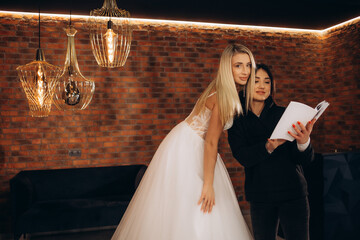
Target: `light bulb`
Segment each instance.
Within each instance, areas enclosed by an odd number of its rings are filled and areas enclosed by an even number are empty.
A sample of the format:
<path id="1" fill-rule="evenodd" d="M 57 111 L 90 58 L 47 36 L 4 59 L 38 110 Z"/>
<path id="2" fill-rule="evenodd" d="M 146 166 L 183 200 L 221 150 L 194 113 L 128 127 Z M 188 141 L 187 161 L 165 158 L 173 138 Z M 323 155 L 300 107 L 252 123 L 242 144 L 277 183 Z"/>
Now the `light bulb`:
<path id="1" fill-rule="evenodd" d="M 71 66 L 69 66 L 68 69 L 68 80 L 65 86 L 63 94 L 63 99 L 65 103 L 66 104 L 72 106 L 76 105 L 80 102 L 81 98 L 81 95 L 74 78 L 76 78 L 76 73 L 75 75 Z"/>
<path id="2" fill-rule="evenodd" d="M 104 36 L 107 56 L 109 62 L 112 63 L 114 62 L 115 55 L 115 51 L 117 46 L 117 35 L 113 30 L 111 27 L 112 27 L 112 23 L 110 19 L 108 22 L 108 27 L 107 31 Z"/>
<path id="3" fill-rule="evenodd" d="M 36 85 L 37 97 L 38 102 L 42 107 L 44 103 L 45 92 L 46 90 L 46 84 L 45 77 L 44 73 L 40 64 L 39 64 L 37 69 L 35 77 L 35 81 L 37 86 Z"/>

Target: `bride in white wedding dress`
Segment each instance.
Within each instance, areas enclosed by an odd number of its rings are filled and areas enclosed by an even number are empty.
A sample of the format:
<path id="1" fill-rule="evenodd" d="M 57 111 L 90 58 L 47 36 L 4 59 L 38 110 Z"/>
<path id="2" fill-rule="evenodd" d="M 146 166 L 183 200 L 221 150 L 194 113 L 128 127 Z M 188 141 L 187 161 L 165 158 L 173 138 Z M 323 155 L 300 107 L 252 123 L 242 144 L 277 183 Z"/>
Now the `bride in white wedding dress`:
<path id="1" fill-rule="evenodd" d="M 221 133 L 231 127 L 233 116 L 243 112 L 236 87 L 236 83 L 246 89 L 247 100 L 245 104 L 246 108 L 252 98 L 250 90 L 255 80 L 255 63 L 252 53 L 245 46 L 238 44 L 231 44 L 226 47 L 221 56 L 219 69 L 216 77 L 201 95 L 192 112 L 187 118 L 172 129 L 162 142 L 157 150 L 111 240 L 249 240 L 253 238 L 241 213 L 231 181 L 226 168 L 220 156 L 217 152 L 218 143 Z"/>

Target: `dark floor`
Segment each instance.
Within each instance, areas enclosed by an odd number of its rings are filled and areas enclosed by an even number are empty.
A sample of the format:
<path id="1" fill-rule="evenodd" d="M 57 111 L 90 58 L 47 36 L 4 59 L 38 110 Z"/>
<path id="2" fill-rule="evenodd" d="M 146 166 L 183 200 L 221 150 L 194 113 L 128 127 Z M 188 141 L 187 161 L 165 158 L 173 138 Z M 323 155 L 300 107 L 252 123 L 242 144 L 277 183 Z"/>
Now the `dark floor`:
<path id="1" fill-rule="evenodd" d="M 105 230 L 88 231 L 71 233 L 61 234 L 49 235 L 45 235 L 31 236 L 30 240 L 110 240 L 115 230 L 116 229 L 103 229 Z"/>
<path id="2" fill-rule="evenodd" d="M 110 240 L 114 232 L 116 227 L 115 226 L 112 228 L 101 229 L 97 229 L 85 230 L 87 231 L 80 230 L 62 233 L 54 233 L 38 234 L 23 236 L 18 240 Z M 0 240 L 13 240 L 13 236 L 11 234 L 3 235 L 0 234 Z"/>
<path id="3" fill-rule="evenodd" d="M 31 237 L 19 239 L 22 240 L 110 240 L 114 232 L 115 232 L 116 226 L 112 226 L 114 227 L 110 227 L 102 229 L 95 229 L 97 230 L 92 229 L 83 231 L 75 231 L 63 233 L 41 234 L 32 235 L 30 236 Z M 251 222 L 250 217 L 248 214 L 244 214 L 244 216 L 245 220 L 250 228 L 251 230 Z M 1 237 L 0 235 L 0 240 L 13 240 L 13 238 L 9 236 L 7 237 Z M 283 240 L 282 238 L 278 237 L 277 240 Z"/>

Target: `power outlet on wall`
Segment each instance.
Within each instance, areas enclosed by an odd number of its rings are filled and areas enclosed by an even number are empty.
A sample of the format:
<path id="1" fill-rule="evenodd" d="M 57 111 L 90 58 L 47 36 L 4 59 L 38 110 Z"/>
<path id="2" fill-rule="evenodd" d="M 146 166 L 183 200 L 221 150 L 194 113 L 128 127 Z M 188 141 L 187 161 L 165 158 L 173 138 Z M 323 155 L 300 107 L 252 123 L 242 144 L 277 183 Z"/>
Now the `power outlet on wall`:
<path id="1" fill-rule="evenodd" d="M 73 157 L 77 157 L 81 156 L 81 150 L 79 149 L 71 149 L 73 150 L 69 150 L 68 155 L 69 153 L 69 156 Z"/>

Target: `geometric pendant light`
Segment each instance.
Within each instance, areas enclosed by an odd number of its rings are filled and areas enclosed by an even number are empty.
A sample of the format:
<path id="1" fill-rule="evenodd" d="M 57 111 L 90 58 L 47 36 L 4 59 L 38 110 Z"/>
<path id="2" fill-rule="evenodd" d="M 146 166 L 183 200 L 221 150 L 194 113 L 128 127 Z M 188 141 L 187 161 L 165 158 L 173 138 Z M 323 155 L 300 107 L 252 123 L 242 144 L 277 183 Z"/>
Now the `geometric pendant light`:
<path id="1" fill-rule="evenodd" d="M 33 117 L 47 117 L 51 110 L 51 105 L 57 79 L 58 79 L 61 73 L 61 68 L 57 67 L 46 62 L 45 59 L 44 53 L 40 46 L 40 10 L 39 13 L 39 48 L 37 49 L 36 56 L 35 60 L 28 64 L 17 67 L 18 74 L 28 101 L 30 110 L 30 115 Z"/>
<path id="2" fill-rule="evenodd" d="M 67 50 L 65 62 L 63 71 L 60 77 L 57 82 L 53 99 L 56 106 L 59 110 L 69 110 L 73 111 L 85 109 L 90 103 L 94 93 L 95 89 L 95 85 L 94 81 L 85 78 L 80 71 L 76 55 L 75 44 L 74 38 L 77 31 L 71 24 L 71 17 L 70 20 L 70 25 L 64 29 L 67 35 L 68 39 Z"/>
<path id="3" fill-rule="evenodd" d="M 112 68 L 124 66 L 130 51 L 132 36 L 132 28 L 130 22 L 130 13 L 125 10 L 119 9 L 116 3 L 116 0 L 105 0 L 101 9 L 95 9 L 90 12 L 89 24 L 90 30 L 90 38 L 93 54 L 99 66 L 110 68 Z"/>

